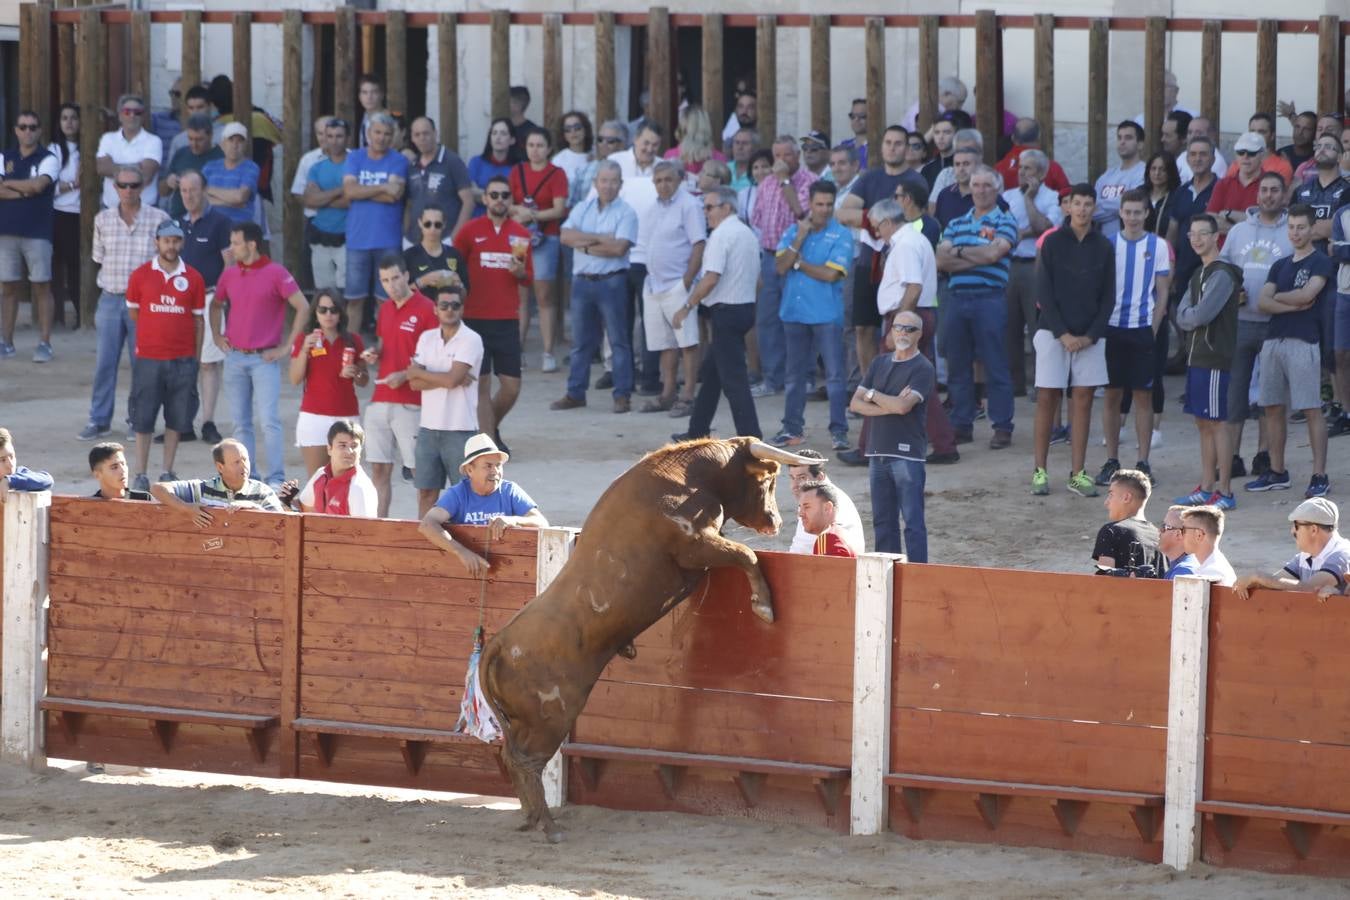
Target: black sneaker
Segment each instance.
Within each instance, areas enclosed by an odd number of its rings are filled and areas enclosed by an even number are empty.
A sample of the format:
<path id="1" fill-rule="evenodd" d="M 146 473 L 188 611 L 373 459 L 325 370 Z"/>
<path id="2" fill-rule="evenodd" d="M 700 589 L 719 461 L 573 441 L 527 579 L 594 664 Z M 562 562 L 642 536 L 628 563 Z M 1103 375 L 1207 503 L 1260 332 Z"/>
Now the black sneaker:
<path id="1" fill-rule="evenodd" d="M 1112 477 L 1121 467 L 1117 458 L 1109 458 L 1103 465 L 1100 471 L 1093 482 L 1100 486 L 1109 486 Z"/>
<path id="2" fill-rule="evenodd" d="M 194 442 L 198 440 L 197 435 L 192 430 L 185 434 L 180 434 L 179 439 L 180 443 Z M 154 436 L 153 443 L 159 445 L 164 443 L 164 433 Z"/>
<path id="3" fill-rule="evenodd" d="M 1142 460 L 1136 462 L 1135 469 L 1146 475 L 1149 479 L 1151 484 L 1156 484 L 1149 462 Z"/>
<path id="4" fill-rule="evenodd" d="M 1246 477 L 1248 473 L 1243 460 L 1240 455 L 1235 454 L 1232 459 L 1231 468 L 1231 477 Z"/>
<path id="5" fill-rule="evenodd" d="M 929 454 L 926 458 L 927 464 L 934 465 L 945 465 L 954 464 L 960 461 L 960 454 L 956 450 L 951 452 L 941 453 L 936 452 Z"/>
<path id="6" fill-rule="evenodd" d="M 503 440 L 499 430 L 494 430 L 494 442 L 500 450 L 510 456 L 510 450 L 507 444 Z"/>
<path id="7" fill-rule="evenodd" d="M 412 469 L 404 465 L 401 469 L 402 480 L 409 483 L 413 481 L 413 473 Z"/>
<path id="8" fill-rule="evenodd" d="M 223 438 L 213 421 L 207 421 L 202 424 L 201 435 L 203 441 L 213 444 L 219 443 Z"/>
<path id="9" fill-rule="evenodd" d="M 869 464 L 861 449 L 856 448 L 836 453 L 836 457 L 847 466 L 865 466 Z"/>
<path id="10" fill-rule="evenodd" d="M 1328 428 L 1328 437 L 1335 437 L 1350 434 L 1350 415 L 1343 414 L 1332 421 Z"/>
<path id="11" fill-rule="evenodd" d="M 973 443 L 973 429 L 969 428 L 954 428 L 954 443 L 958 445 L 964 444 Z"/>
<path id="12" fill-rule="evenodd" d="M 607 390 L 613 388 L 613 379 L 612 372 L 605 371 L 596 382 L 594 386 L 596 390 Z"/>
<path id="13" fill-rule="evenodd" d="M 1260 451 L 1254 455 L 1250 472 L 1252 476 L 1259 477 L 1268 473 L 1271 471 L 1270 459 L 1267 451 Z"/>

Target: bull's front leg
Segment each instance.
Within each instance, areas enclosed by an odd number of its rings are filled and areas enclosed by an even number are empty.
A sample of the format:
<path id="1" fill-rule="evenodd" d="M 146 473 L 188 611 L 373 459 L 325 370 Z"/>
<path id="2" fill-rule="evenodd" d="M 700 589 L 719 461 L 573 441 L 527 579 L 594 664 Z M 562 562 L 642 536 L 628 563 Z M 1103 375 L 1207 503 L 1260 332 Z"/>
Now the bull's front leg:
<path id="1" fill-rule="evenodd" d="M 675 560 L 681 568 L 697 570 L 720 567 L 734 567 L 742 570 L 749 581 L 751 589 L 751 607 L 753 612 L 766 622 L 773 623 L 774 615 L 770 589 L 758 565 L 757 555 L 746 545 L 727 539 L 716 532 L 704 531 L 691 540 L 683 541 L 675 554 Z"/>

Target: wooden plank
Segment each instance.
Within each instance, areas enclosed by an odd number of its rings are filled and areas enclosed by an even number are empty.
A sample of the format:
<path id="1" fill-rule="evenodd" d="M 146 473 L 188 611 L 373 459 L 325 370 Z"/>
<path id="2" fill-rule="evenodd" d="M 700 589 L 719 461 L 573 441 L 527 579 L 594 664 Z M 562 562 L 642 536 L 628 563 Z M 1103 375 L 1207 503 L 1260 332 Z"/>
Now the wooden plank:
<path id="1" fill-rule="evenodd" d="M 659 763 L 663 765 L 682 767 L 715 768 L 795 777 L 824 778 L 848 778 L 850 770 L 846 767 L 825 766 L 737 756 L 699 754 L 570 742 L 561 747 L 562 754 L 569 757 Z"/>
<path id="2" fill-rule="evenodd" d="M 246 617 L 219 615 L 196 611 L 189 614 L 120 607 L 88 605 L 82 603 L 58 602 L 54 596 L 48 617 L 49 629 L 109 633 L 121 636 L 229 643 L 280 647 L 283 643 L 283 626 L 281 621 Z"/>
<path id="3" fill-rule="evenodd" d="M 112 526 L 57 524 L 52 528 L 52 545 L 62 555 L 76 555 L 95 550 L 118 556 L 143 575 L 158 569 L 181 565 L 193 565 L 199 558 L 228 559 L 240 564 L 278 566 L 284 558 L 284 549 L 280 541 L 269 535 L 254 537 L 226 532 L 227 537 L 219 538 L 203 532 L 192 533 L 157 529 L 128 529 Z M 166 519 L 158 524 L 170 524 Z"/>
<path id="4" fill-rule="evenodd" d="M 758 126 L 763 142 L 767 143 L 775 139 L 777 132 L 777 20 L 775 15 L 758 15 L 756 19 L 756 79 Z"/>
<path id="5" fill-rule="evenodd" d="M 1088 87 L 1088 181 L 1093 182 L 1107 167 L 1107 114 L 1109 54 L 1110 36 L 1108 19 L 1094 18 L 1089 29 L 1088 71 L 1092 73 Z"/>
<path id="6" fill-rule="evenodd" d="M 51 2 L 39 2 L 29 7 L 32 20 L 32 32 L 34 69 L 39 77 L 32 78 L 31 108 L 37 112 L 43 129 L 44 145 L 60 137 L 59 121 L 55 117 L 56 107 L 53 101 L 53 84 L 52 77 L 54 73 L 52 7 Z"/>
<path id="7" fill-rule="evenodd" d="M 51 657 L 80 658 L 92 660 L 151 662 L 172 666 L 198 666 L 274 674 L 280 672 L 282 661 L 282 647 L 276 642 L 263 643 L 223 642 L 172 636 L 127 635 L 111 632 L 66 629 L 53 627 L 47 632 Z"/>
<path id="8" fill-rule="evenodd" d="M 1197 804 L 1198 812 L 1293 822 L 1301 822 L 1339 826 L 1350 826 L 1350 814 L 1330 812 L 1324 810 L 1289 807 L 1201 800 Z"/>
<path id="9" fill-rule="evenodd" d="M 1054 94 L 1054 46 L 1055 18 L 1052 13 L 1043 13 L 1035 15 L 1034 36 L 1034 115 L 1040 127 L 1041 147 L 1048 156 L 1053 158 L 1055 119 Z"/>
<path id="10" fill-rule="evenodd" d="M 311 515 L 306 516 L 306 543 L 357 543 L 379 546 L 383 549 L 408 549 L 427 550 L 433 548 L 420 533 L 415 522 L 394 520 L 354 519 L 346 517 Z M 534 558 L 539 534 L 535 528 L 508 528 L 501 538 L 491 541 L 490 554 L 495 555 L 507 555 Z M 478 552 L 487 545 L 489 531 L 483 526 L 453 526 L 448 530 L 456 540 L 471 546 Z"/>
<path id="11" fill-rule="evenodd" d="M 976 54 L 976 123 L 983 136 L 984 162 L 992 166 L 998 159 L 998 142 L 1002 129 L 1002 99 L 999 87 L 999 62 L 1001 58 L 1001 33 L 994 10 L 983 9 L 976 12 L 975 44 Z"/>
<path id="12" fill-rule="evenodd" d="M 181 76 L 184 95 L 191 86 L 202 84 L 201 46 L 202 10 L 183 10 L 181 22 Z M 183 109 L 184 120 L 188 115 L 185 102 Z"/>
<path id="13" fill-rule="evenodd" d="M 1083 788 L 1161 793 L 1164 788 L 1166 729 L 1107 724 L 1012 717 L 900 708 L 895 711 L 891 724 L 891 771 L 951 777 L 997 780 L 1042 784 L 1066 784 Z"/>
<path id="14" fill-rule="evenodd" d="M 300 677 L 302 648 L 305 640 L 303 613 L 303 588 L 304 578 L 303 547 L 306 516 L 287 516 L 286 521 L 286 557 L 289 562 L 284 573 L 281 600 L 283 615 L 283 642 L 281 649 L 280 715 L 282 728 L 278 737 L 278 753 L 282 777 L 294 777 L 298 771 L 298 741 L 292 722 L 299 715 L 301 687 Z"/>
<path id="15" fill-rule="evenodd" d="M 103 182 L 96 169 L 97 150 L 101 136 L 96 117 L 87 112 L 91 124 L 81 128 L 80 147 L 80 208 L 91 212 L 81 216 L 80 227 L 81 266 L 80 285 L 81 321 L 85 330 L 95 330 L 95 316 L 99 295 L 97 283 L 98 266 L 92 259 L 94 211 L 99 209 Z M 78 66 L 78 102 L 82 110 L 102 109 L 105 71 L 105 52 L 104 29 L 98 10 L 85 9 L 80 12 Z"/>
<path id="16" fill-rule="evenodd" d="M 408 598 L 331 596 L 320 594 L 306 594 L 304 601 L 305 646 L 325 646 L 374 652 L 384 645 L 391 652 L 417 651 L 437 655 L 453 655 L 437 652 L 438 648 L 462 649 L 451 643 L 458 634 L 471 635 L 477 620 L 477 600 L 457 604 L 424 602 Z M 516 586 L 517 596 L 524 598 L 517 605 L 502 600 L 500 606 L 487 606 L 484 610 L 485 626 L 494 631 L 504 626 L 534 591 L 524 586 Z"/>
<path id="17" fill-rule="evenodd" d="M 376 68 L 376 32 L 380 25 L 366 17 L 362 17 L 359 21 L 360 55 L 360 73 L 374 72 Z"/>
<path id="18" fill-rule="evenodd" d="M 302 664 L 301 683 L 301 717 L 348 721 L 362 721 L 346 713 L 351 707 L 365 704 L 413 711 L 415 724 L 451 729 L 458 716 L 463 682 L 462 667 L 458 681 L 450 680 L 443 684 L 425 684 L 403 680 L 378 679 L 348 672 L 341 675 L 311 674 Z"/>
<path id="19" fill-rule="evenodd" d="M 18 99 L 19 110 L 34 109 L 33 99 L 38 81 L 43 80 L 39 69 L 34 60 L 36 43 L 35 32 L 37 26 L 34 15 L 36 7 L 30 4 L 23 4 L 18 7 L 19 44 L 18 49 L 18 68 L 19 76 Z"/>
<path id="20" fill-rule="evenodd" d="M 304 90 L 302 64 L 303 60 L 304 28 L 300 10 L 285 10 L 283 25 L 283 46 L 296 49 L 283 55 L 283 154 L 282 159 L 283 185 L 289 186 L 293 183 L 300 159 L 312 129 L 306 127 L 303 111 Z M 291 272 L 302 272 L 302 255 L 306 250 L 304 242 L 305 217 L 302 199 L 287 188 L 283 191 L 282 224 L 285 268 Z"/>
<path id="21" fill-rule="evenodd" d="M 1221 111 L 1220 106 L 1222 70 L 1222 23 L 1216 20 L 1206 20 L 1203 26 L 1201 52 L 1201 113 L 1213 123 L 1219 123 Z"/>
<path id="22" fill-rule="evenodd" d="M 1147 144 L 1147 152 L 1150 156 L 1160 149 L 1160 134 L 1165 113 L 1163 106 L 1165 85 L 1166 55 L 1166 18 L 1159 16 L 1152 16 L 1147 19 L 1145 35 L 1144 70 L 1145 133 Z"/>
<path id="23" fill-rule="evenodd" d="M 61 103 L 77 96 L 78 86 L 76 74 L 76 62 L 75 25 L 62 23 L 56 26 L 57 81 L 58 97 Z M 57 0 L 56 6 L 60 8 L 73 7 L 73 0 Z M 50 129 L 52 136 L 57 138 L 60 121 L 54 121 Z"/>
<path id="24" fill-rule="evenodd" d="M 152 613 L 176 616 L 175 628 L 186 627 L 185 621 L 203 616 L 233 620 L 282 621 L 280 594 L 259 593 L 252 590 L 231 590 L 192 584 L 181 586 L 130 582 L 108 583 L 95 574 L 85 579 L 54 575 L 49 583 L 53 614 L 80 614 L 80 610 L 107 610 L 99 616 L 125 616 L 125 622 L 117 627 L 130 629 L 138 615 Z M 202 627 L 209 627 L 209 619 L 202 619 Z"/>
<path id="25" fill-rule="evenodd" d="M 723 15 L 710 13 L 702 16 L 701 29 L 702 40 L 701 49 L 702 104 L 714 126 L 713 145 L 728 152 L 730 147 L 723 147 L 721 130 L 715 124 L 725 122 L 723 55 L 724 40 Z"/>
<path id="26" fill-rule="evenodd" d="M 333 544 L 306 542 L 303 558 L 323 570 L 312 573 L 314 578 L 324 579 L 337 574 L 430 577 L 448 581 L 478 585 L 465 577 L 463 567 L 449 555 L 428 546 L 427 550 L 389 551 L 377 556 L 365 554 L 352 554 L 349 547 Z M 491 566 L 489 585 L 501 582 L 529 583 L 535 581 L 534 560 L 524 556 L 506 556 L 490 553 L 488 558 Z"/>
<path id="27" fill-rule="evenodd" d="M 439 120 L 439 134 L 443 144 L 457 152 L 460 147 L 458 85 L 458 39 L 456 14 L 451 12 L 440 12 L 437 17 Z"/>
<path id="28" fill-rule="evenodd" d="M 174 707 L 114 703 L 48 696 L 41 701 L 41 708 L 47 710 L 147 720 L 170 720 L 178 722 L 248 728 L 262 728 L 276 725 L 279 719 L 275 716 L 225 713 Z"/>
<path id="29" fill-rule="evenodd" d="M 852 779 L 850 787 L 850 833 L 856 835 L 879 834 L 888 819 L 888 793 L 882 782 L 890 762 L 889 723 L 891 704 L 891 664 L 894 627 L 894 564 L 904 558 L 888 554 L 865 554 L 858 559 L 855 583 L 855 618 L 853 643 L 852 712 Z"/>
<path id="30" fill-rule="evenodd" d="M 139 10 L 131 12 L 131 21 L 129 29 L 130 53 L 130 77 L 129 86 L 130 92 L 139 94 L 145 98 L 148 106 L 151 102 L 150 91 L 151 64 L 150 55 L 150 15 L 148 11 Z"/>
<path id="31" fill-rule="evenodd" d="M 543 16 L 542 31 L 542 63 L 544 90 L 543 103 L 543 126 L 551 132 L 556 142 L 561 132 L 561 121 L 563 113 L 563 93 L 562 88 L 565 78 L 563 66 L 562 13 L 548 13 Z"/>
<path id="32" fill-rule="evenodd" d="M 886 60 L 884 19 L 874 16 L 867 19 L 864 32 L 865 48 L 865 87 L 868 115 L 868 140 L 870 148 L 875 148 L 867 155 L 872 168 L 880 167 L 882 158 L 880 151 L 886 122 Z"/>
<path id="33" fill-rule="evenodd" d="M 1201 818 L 1195 808 L 1204 784 L 1204 734 L 1210 600 L 1210 584 L 1200 578 L 1180 577 L 1173 581 L 1171 655 L 1169 686 L 1166 783 L 1167 807 L 1164 818 L 1163 861 L 1177 870 L 1185 870 L 1199 858 Z"/>
<path id="34" fill-rule="evenodd" d="M 271 535 L 280 540 L 284 527 L 284 517 L 273 513 L 243 510 L 231 513 L 219 524 L 203 531 L 181 520 L 165 516 L 162 507 L 152 504 L 118 502 L 112 503 L 85 497 L 59 496 L 53 498 L 52 511 L 53 530 L 57 531 L 68 526 L 81 525 L 153 530 L 182 534 L 237 534 L 249 537 Z M 228 521 L 228 530 L 222 523 Z"/>
<path id="35" fill-rule="evenodd" d="M 74 741 L 67 737 L 55 722 L 60 717 L 55 713 L 48 713 L 48 744 L 51 755 L 62 758 L 96 760 L 102 763 L 140 767 L 148 766 L 256 777 L 278 777 L 280 773 L 273 752 L 268 752 L 260 763 L 246 738 L 249 732 L 231 726 L 182 724 L 175 729 L 170 753 L 165 751 L 142 720 L 106 717 L 88 717 Z M 265 740 L 265 746 L 270 749 L 273 741 Z M 269 732 L 263 731 L 264 738 L 269 737 Z"/>
<path id="36" fill-rule="evenodd" d="M 0 681 L 0 761 L 40 771 L 46 768 L 42 722 L 37 703 L 46 691 L 46 671 L 43 665 L 46 625 L 44 603 L 47 593 L 48 550 L 46 543 L 51 495 L 47 492 L 15 492 L 0 507 L 0 517 L 4 518 L 3 539 L 4 568 L 0 571 L 0 610 L 6 625 L 0 637 L 0 658 L 4 666 Z"/>
<path id="37" fill-rule="evenodd" d="M 675 106 L 672 100 L 674 81 L 671 56 L 672 46 L 669 9 L 665 7 L 653 7 L 649 10 L 646 30 L 647 42 L 647 69 L 651 116 L 665 131 L 667 144 L 674 145 L 674 114 Z"/>
<path id="38" fill-rule="evenodd" d="M 464 652 L 458 657 L 415 656 L 330 650 L 306 647 L 301 652 L 299 668 L 307 676 L 351 677 L 353 672 L 359 672 L 362 680 L 370 679 L 393 682 L 404 680 L 414 681 L 420 684 L 454 686 L 463 684 L 471 644 L 462 644 Z M 279 649 L 274 654 L 269 652 L 269 661 L 280 662 L 281 654 Z"/>
<path id="39" fill-rule="evenodd" d="M 219 693 L 207 693 L 172 687 L 149 687 L 142 684 L 121 684 L 112 679 L 105 683 L 94 683 L 83 677 L 85 673 L 79 671 L 69 678 L 64 675 L 59 679 L 49 671 L 49 690 L 62 696 L 104 701 L 171 706 L 188 704 L 197 709 L 276 715 L 278 702 L 275 697 L 256 695 L 232 687 Z"/>
<path id="40" fill-rule="evenodd" d="M 885 784 L 889 786 L 916 788 L 926 790 L 943 790 L 991 793 L 1011 797 L 1063 798 L 1083 802 L 1101 802 L 1160 807 L 1164 805 L 1164 795 L 1134 792 L 1084 789 L 1070 786 L 1032 784 L 991 780 L 950 778 L 900 773 L 890 773 L 885 776 Z"/>
<path id="41" fill-rule="evenodd" d="M 1321 15 L 1318 20 L 1318 57 L 1317 94 L 1319 111 L 1342 110 L 1344 105 L 1342 92 L 1343 88 L 1344 74 L 1342 70 L 1342 37 L 1339 17 L 1334 15 Z"/>
<path id="42" fill-rule="evenodd" d="M 240 705 L 230 711 L 245 712 L 262 712 L 244 705 L 249 700 L 269 703 L 268 714 L 275 714 L 280 692 L 278 676 L 263 672 L 247 672 L 209 665 L 184 666 L 127 660 L 105 660 L 55 655 L 49 661 L 50 692 L 63 696 L 171 706 L 189 706 L 208 709 L 217 707 L 192 700 L 191 696 L 226 698 Z M 167 692 L 182 692 L 183 699 L 177 702 L 159 700 Z M 136 692 L 130 695 L 113 695 L 119 691 Z M 144 699 L 136 695 L 144 691 Z"/>
<path id="43" fill-rule="evenodd" d="M 1204 800 L 1264 804 L 1277 803 L 1288 806 L 1319 809 L 1350 814 L 1350 795 L 1329 786 L 1347 783 L 1350 778 L 1350 746 L 1210 734 L 1206 737 Z"/>
<path id="44" fill-rule="evenodd" d="M 349 134 L 349 146 L 356 147 L 359 140 L 360 121 L 357 115 L 357 92 L 356 81 L 358 74 L 357 64 L 358 38 L 354 7 L 343 5 L 334 10 L 333 54 L 334 94 L 332 109 L 337 117 L 350 123 Z"/>
<path id="45" fill-rule="evenodd" d="M 165 568 L 155 573 L 155 583 L 190 588 L 206 583 L 215 588 L 249 590 L 267 594 L 274 594 L 280 591 L 281 567 L 268 565 L 249 567 L 241 566 L 226 558 L 194 560 L 192 569 L 185 569 L 181 566 Z M 146 580 L 141 572 L 115 571 L 112 567 L 119 565 L 127 559 L 126 555 L 102 551 L 88 551 L 77 557 L 64 556 L 51 560 L 51 575 L 95 579 L 103 577 L 109 582 L 139 584 Z"/>
<path id="46" fill-rule="evenodd" d="M 304 733 L 318 733 L 377 738 L 387 740 L 414 741 L 434 743 L 465 743 L 476 744 L 481 742 L 471 735 L 438 729 L 417 729 L 402 727 L 394 727 L 365 723 L 357 723 L 309 718 L 298 718 L 293 723 L 295 730 Z"/>
<path id="47" fill-rule="evenodd" d="M 459 694 L 454 695 L 454 705 L 451 709 L 447 702 L 442 702 L 442 708 L 402 707 L 385 705 L 364 699 L 359 702 L 342 702 L 341 697 L 335 700 L 327 697 L 319 697 L 311 700 L 302 690 L 301 716 L 351 722 L 369 722 L 388 727 L 452 729 L 456 723 L 458 715 Z M 306 742 L 301 741 L 300 751 L 302 756 L 307 749 Z"/>
<path id="48" fill-rule="evenodd" d="M 247 12 L 235 12 L 232 19 L 233 93 L 234 120 L 244 125 L 252 137 L 252 112 L 253 108 L 252 87 L 252 73 L 251 14 Z"/>
<path id="49" fill-rule="evenodd" d="M 401 9 L 388 9 L 385 14 L 384 36 L 386 104 L 391 111 L 402 114 L 409 125 L 411 119 L 408 103 L 407 57 L 408 51 L 407 12 Z"/>
<path id="50" fill-rule="evenodd" d="M 918 96 L 919 110 L 917 123 L 919 131 L 925 133 L 936 118 L 939 89 L 939 17 L 935 15 L 920 16 L 919 31 L 918 62 Z"/>
<path id="51" fill-rule="evenodd" d="M 596 12 L 594 17 L 596 122 L 597 127 L 604 122 L 616 118 L 616 84 L 614 18 L 614 12 L 602 11 Z"/>
<path id="52" fill-rule="evenodd" d="M 509 117 L 510 57 L 509 29 L 510 25 L 510 13 L 505 10 L 493 10 L 490 14 L 490 106 L 492 118 Z"/>
<path id="53" fill-rule="evenodd" d="M 1278 99 L 1277 92 L 1278 20 L 1263 19 L 1258 22 L 1257 40 L 1256 87 L 1255 110 L 1268 112 L 1274 115 Z"/>
<path id="54" fill-rule="evenodd" d="M 831 130 L 831 28 L 829 15 L 811 15 L 810 24 L 811 128 L 829 134 Z"/>

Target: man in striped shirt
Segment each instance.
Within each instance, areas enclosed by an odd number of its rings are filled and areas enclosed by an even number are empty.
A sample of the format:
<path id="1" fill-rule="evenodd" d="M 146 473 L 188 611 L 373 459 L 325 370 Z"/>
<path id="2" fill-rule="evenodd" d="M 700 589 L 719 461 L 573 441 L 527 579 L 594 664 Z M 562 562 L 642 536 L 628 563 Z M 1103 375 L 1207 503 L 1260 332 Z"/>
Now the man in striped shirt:
<path id="1" fill-rule="evenodd" d="M 1121 231 L 1113 238 L 1115 257 L 1115 305 L 1109 317 L 1105 337 L 1105 350 L 1108 381 L 1101 413 L 1108 457 L 1094 483 L 1107 487 L 1120 465 L 1118 457 L 1124 392 L 1132 392 L 1139 457 L 1135 469 L 1152 477 L 1148 461 L 1153 429 L 1152 391 L 1155 379 L 1159 377 L 1156 336 L 1166 317 L 1171 265 L 1169 246 L 1155 234 L 1146 232 L 1144 225 L 1149 207 L 1149 195 L 1140 188 L 1126 192 L 1120 200 Z"/>
<path id="2" fill-rule="evenodd" d="M 284 507 L 273 489 L 264 483 L 250 478 L 250 459 L 244 443 L 229 437 L 212 447 L 212 455 L 218 474 L 216 478 L 161 482 L 150 485 L 150 494 L 172 511 L 183 514 L 198 528 L 208 528 L 214 521 L 211 509 L 228 509 L 247 508 L 273 512 L 284 512 Z"/>

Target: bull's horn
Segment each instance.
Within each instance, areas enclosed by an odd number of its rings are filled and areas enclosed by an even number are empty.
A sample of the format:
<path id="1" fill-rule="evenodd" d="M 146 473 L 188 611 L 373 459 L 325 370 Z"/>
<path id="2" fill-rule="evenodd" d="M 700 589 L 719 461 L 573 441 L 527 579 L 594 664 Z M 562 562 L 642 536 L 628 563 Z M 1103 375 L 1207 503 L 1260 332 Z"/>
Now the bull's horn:
<path id="1" fill-rule="evenodd" d="M 795 466 L 805 466 L 821 464 L 823 460 L 799 456 L 760 441 L 755 441 L 750 446 L 751 453 L 757 459 L 776 462 L 782 465 Z"/>

